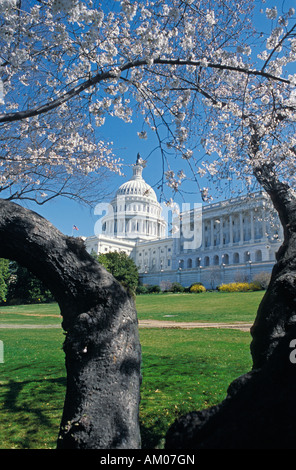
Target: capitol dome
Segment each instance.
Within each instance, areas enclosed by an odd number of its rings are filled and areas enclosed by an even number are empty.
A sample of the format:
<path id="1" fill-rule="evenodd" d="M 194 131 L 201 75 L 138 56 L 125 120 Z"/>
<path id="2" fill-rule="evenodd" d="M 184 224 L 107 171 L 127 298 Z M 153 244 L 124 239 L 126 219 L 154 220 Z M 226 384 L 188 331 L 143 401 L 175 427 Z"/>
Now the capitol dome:
<path id="1" fill-rule="evenodd" d="M 127 238 L 141 240 L 150 240 L 165 237 L 165 232 L 166 224 L 161 215 L 161 207 L 157 199 L 156 193 L 148 183 L 143 179 L 142 174 L 144 167 L 144 163 L 139 154 L 136 162 L 133 166 L 133 174 L 130 180 L 122 184 L 117 191 L 114 198 L 111 203 L 110 212 L 102 220 L 104 235 L 119 238 Z"/>
<path id="2" fill-rule="evenodd" d="M 137 196 L 141 196 L 146 197 L 152 200 L 157 202 L 157 197 L 155 192 L 152 188 L 152 187 L 147 184 L 143 178 L 139 179 L 133 179 L 132 177 L 132 179 L 122 184 L 119 188 L 116 193 L 116 196 L 131 196 L 129 195 Z"/>

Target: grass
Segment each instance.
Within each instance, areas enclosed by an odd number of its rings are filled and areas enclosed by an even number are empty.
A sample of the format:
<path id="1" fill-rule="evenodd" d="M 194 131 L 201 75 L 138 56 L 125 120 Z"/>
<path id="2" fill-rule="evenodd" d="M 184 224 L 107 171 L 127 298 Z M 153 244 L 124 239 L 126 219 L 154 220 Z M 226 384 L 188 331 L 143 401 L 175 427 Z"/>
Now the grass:
<path id="1" fill-rule="evenodd" d="M 180 330 L 149 329 L 151 330 L 140 330 L 140 334 L 143 356 L 143 383 L 141 391 L 141 402 L 140 411 L 143 448 L 153 448 L 159 445 L 168 428 L 178 416 L 193 410 L 200 410 L 219 403 L 225 398 L 228 386 L 237 377 L 250 370 L 251 366 L 251 359 L 249 350 L 250 334 L 239 331 L 219 330 L 208 329 Z"/>
<path id="2" fill-rule="evenodd" d="M 61 324 L 62 318 L 60 314 L 60 309 L 56 303 L 51 303 L 47 304 L 40 304 L 24 305 L 6 306 L 0 307 L 0 323 L 32 324 L 47 325 L 57 324 Z"/>
<path id="3" fill-rule="evenodd" d="M 63 334 L 62 329 L 6 329 L 0 331 L 0 337 L 4 344 L 4 364 L 0 364 L 1 377 L 0 388 L 0 411 L 1 415 L 0 438 L 0 445 L 2 449 L 16 448 L 21 449 L 51 448 L 55 447 L 63 406 L 66 382 L 65 378 L 64 355 L 62 350 Z"/>
<path id="4" fill-rule="evenodd" d="M 221 293 L 216 291 L 197 294 L 186 294 L 182 293 L 178 294 L 159 294 L 141 295 L 137 296 L 136 302 L 139 319 L 170 320 L 184 322 L 213 322 L 230 323 L 238 321 L 247 322 L 253 322 L 255 317 L 258 306 L 263 296 L 264 291 L 249 292 Z"/>
<path id="5" fill-rule="evenodd" d="M 143 358 L 142 367 L 143 383 L 141 389 L 140 417 L 143 448 L 154 448 L 159 445 L 171 423 L 181 414 L 214 405 L 224 399 L 228 387 L 232 380 L 251 369 L 251 360 L 249 346 L 251 338 L 249 333 L 233 330 L 204 328 L 191 330 L 175 329 L 140 329 L 140 335 Z M 63 406 L 66 379 L 62 345 L 64 336 L 61 328 L 51 328 L 53 323 L 60 324 L 61 320 L 57 304 L 7 307 L 0 308 L 0 323 L 27 323 L 42 325 L 49 328 L 40 329 L 10 328 L 0 329 L 0 339 L 4 344 L 4 363 L 0 365 L 0 410 L 1 414 L 0 445 L 2 449 L 19 448 L 28 449 L 55 448 Z M 187 294 L 145 295 L 137 297 L 137 307 L 140 318 L 150 318 L 163 319 L 163 315 L 179 311 L 183 315 L 182 321 L 253 321 L 262 293 L 228 293 Z M 229 317 L 232 310 L 234 317 Z M 151 310 L 149 317 L 149 301 Z"/>
<path id="6" fill-rule="evenodd" d="M 176 293 L 139 295 L 136 299 L 136 305 L 139 319 L 169 320 L 184 322 L 213 322 L 230 323 L 238 321 L 247 322 L 253 322 L 259 303 L 263 296 L 263 291 L 245 292 L 228 293 L 210 292 L 198 294 L 192 294 Z M 34 324 L 38 323 L 44 325 L 61 324 L 61 319 L 59 308 L 55 302 L 50 304 L 34 305 L 8 306 L 0 307 L 0 323 Z"/>

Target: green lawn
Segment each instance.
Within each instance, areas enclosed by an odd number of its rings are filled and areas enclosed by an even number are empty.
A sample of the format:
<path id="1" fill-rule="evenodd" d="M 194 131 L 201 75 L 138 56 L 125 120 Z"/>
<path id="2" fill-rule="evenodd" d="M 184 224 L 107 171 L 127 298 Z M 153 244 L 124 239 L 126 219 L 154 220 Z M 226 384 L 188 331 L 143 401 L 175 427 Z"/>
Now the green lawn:
<path id="1" fill-rule="evenodd" d="M 0 307 L 0 323 L 35 324 L 49 325 L 54 324 L 61 324 L 62 318 L 60 314 L 60 309 L 56 303 L 51 303 L 47 304 L 36 304 L 28 305 L 6 306 Z"/>
<path id="2" fill-rule="evenodd" d="M 227 388 L 231 381 L 251 368 L 251 360 L 249 348 L 251 338 L 249 333 L 233 330 L 204 328 L 191 330 L 175 329 L 139 329 L 143 354 L 140 416 L 143 448 L 153 448 L 161 442 L 169 426 L 179 415 L 194 409 L 201 409 L 218 403 L 225 397 Z M 4 344 L 4 363 L 0 365 L 0 410 L 1 414 L 0 441 L 0 448 L 54 448 L 62 412 L 65 389 L 65 377 L 64 354 L 62 350 L 63 336 L 62 328 L 49 328 L 42 329 L 8 328 L 0 329 L 0 339 Z M 253 321 L 262 293 L 237 293 L 225 294 L 211 293 L 196 295 L 176 294 L 139 296 L 136 301 L 140 318 L 153 318 L 164 319 L 162 316 L 174 312 L 183 312 L 180 320 L 213 321 Z M 61 323 L 57 304 L 40 305 L 0 308 L 0 323 L 28 323 L 48 326 Z M 152 311 L 149 315 L 149 304 Z"/>
<path id="3" fill-rule="evenodd" d="M 137 296 L 136 301 L 136 305 L 139 319 L 171 320 L 176 321 L 216 322 L 229 323 L 237 321 L 248 322 L 253 322 L 255 317 L 258 306 L 263 296 L 263 291 L 245 292 L 230 293 L 208 292 L 200 294 L 150 294 Z M 0 307 L 0 323 L 4 323 L 49 324 L 61 324 L 61 318 L 59 308 L 55 302 L 50 304 L 18 306 L 8 306 Z"/>
<path id="4" fill-rule="evenodd" d="M 142 432 L 143 448 L 153 448 L 158 445 L 168 428 L 178 416 L 193 410 L 199 410 L 217 404 L 225 398 L 228 386 L 234 379 L 251 369 L 251 358 L 249 349 L 250 341 L 250 334 L 239 331 L 216 329 L 195 329 L 191 330 L 173 329 L 142 329 L 140 333 L 143 357 L 143 384 L 141 390 L 141 403 L 140 412 Z"/>
<path id="5" fill-rule="evenodd" d="M 231 293 L 209 292 L 198 294 L 159 294 L 141 295 L 137 296 L 136 302 L 139 319 L 170 320 L 183 322 L 184 321 L 190 322 L 194 321 L 199 322 L 214 322 L 229 323 L 237 321 L 248 322 L 253 322 L 255 317 L 258 306 L 263 296 L 264 291 L 257 291 L 255 292 L 243 292 Z"/>
<path id="6" fill-rule="evenodd" d="M 4 363 L 0 365 L 1 378 L 0 385 L 0 411 L 1 415 L 0 436 L 0 447 L 5 449 L 10 448 L 54 448 L 56 440 L 63 407 L 66 380 L 65 379 L 64 354 L 62 350 L 63 336 L 62 329 L 0 329 L 0 338 L 4 344 Z"/>

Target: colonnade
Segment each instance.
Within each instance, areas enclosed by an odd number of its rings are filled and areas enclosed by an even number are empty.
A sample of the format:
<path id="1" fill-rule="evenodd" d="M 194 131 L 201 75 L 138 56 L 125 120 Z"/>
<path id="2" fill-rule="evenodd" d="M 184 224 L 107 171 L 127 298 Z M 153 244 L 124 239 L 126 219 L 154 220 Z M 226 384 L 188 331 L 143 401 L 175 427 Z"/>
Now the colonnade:
<path id="1" fill-rule="evenodd" d="M 156 238 L 164 237 L 165 233 L 165 225 L 159 220 L 153 220 L 145 218 L 133 216 L 132 218 L 125 217 L 116 219 L 112 219 L 106 220 L 105 225 L 103 228 L 103 233 L 109 236 L 114 236 L 119 237 L 121 236 L 129 238 L 137 238 L 143 236 L 152 236 Z"/>
<path id="2" fill-rule="evenodd" d="M 248 210 L 242 211 L 228 215 L 217 216 L 206 219 L 205 217 L 202 223 L 202 249 L 222 247 L 226 245 L 242 244 L 246 242 L 254 242 L 255 240 L 266 239 L 267 228 L 266 223 L 265 214 L 263 210 L 259 212 L 252 209 Z"/>

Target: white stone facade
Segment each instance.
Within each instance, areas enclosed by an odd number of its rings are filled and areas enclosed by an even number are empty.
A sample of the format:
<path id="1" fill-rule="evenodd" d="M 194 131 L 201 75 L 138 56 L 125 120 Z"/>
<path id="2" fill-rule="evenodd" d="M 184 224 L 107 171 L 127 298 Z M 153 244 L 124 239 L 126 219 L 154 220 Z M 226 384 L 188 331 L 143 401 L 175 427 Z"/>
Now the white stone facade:
<path id="1" fill-rule="evenodd" d="M 167 282 L 179 282 L 184 286 L 189 286 L 195 282 L 201 282 L 208 288 L 215 288 L 218 284 L 242 280 L 252 280 L 256 274 L 271 271 L 275 261 L 275 254 L 281 244 L 282 232 L 279 221 L 265 193 L 258 192 L 245 197 L 240 197 L 204 206 L 200 210 L 192 209 L 182 213 L 173 221 L 179 230 L 167 236 L 167 222 L 163 217 L 155 192 L 142 178 L 143 165 L 139 156 L 133 168 L 133 176 L 129 181 L 121 185 L 110 205 L 110 210 L 102 219 L 102 230 L 99 235 L 86 238 L 85 242 L 88 252 L 105 253 L 112 251 L 123 251 L 133 258 L 138 267 L 142 283 L 163 285 Z M 187 242 L 192 239 L 192 234 L 198 234 L 198 242 L 194 245 Z"/>

